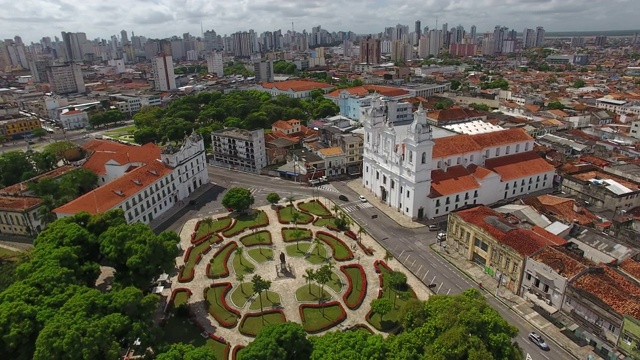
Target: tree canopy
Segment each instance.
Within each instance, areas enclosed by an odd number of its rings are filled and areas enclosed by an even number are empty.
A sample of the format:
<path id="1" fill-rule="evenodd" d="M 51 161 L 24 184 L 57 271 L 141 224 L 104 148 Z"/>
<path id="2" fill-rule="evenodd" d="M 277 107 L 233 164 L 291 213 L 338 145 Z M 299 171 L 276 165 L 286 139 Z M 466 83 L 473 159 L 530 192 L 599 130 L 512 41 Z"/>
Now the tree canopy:
<path id="1" fill-rule="evenodd" d="M 249 209 L 254 202 L 254 198 L 249 190 L 244 188 L 236 187 L 227 191 L 222 200 L 222 204 L 226 207 L 240 212 Z"/>
<path id="2" fill-rule="evenodd" d="M 268 360 L 275 359 L 290 360 L 309 359 L 312 351 L 312 345 L 301 325 L 291 322 L 287 322 L 283 324 L 273 325 L 266 325 L 251 343 L 239 353 L 238 360 Z"/>
<path id="3" fill-rule="evenodd" d="M 0 187 L 6 187 L 26 180 L 55 168 L 57 160 L 50 152 L 34 152 L 10 151 L 0 155 Z"/>
<path id="4" fill-rule="evenodd" d="M 481 83 L 481 89 L 494 89 L 498 88 L 503 90 L 507 90 L 509 88 L 509 84 L 506 80 L 501 78 L 502 79 L 496 79 L 489 82 L 485 82 Z"/>
<path id="5" fill-rule="evenodd" d="M 124 120 L 125 116 L 121 111 L 114 109 L 103 112 L 93 113 L 89 118 L 89 122 L 93 127 L 97 127 L 105 125 L 114 124 Z"/>

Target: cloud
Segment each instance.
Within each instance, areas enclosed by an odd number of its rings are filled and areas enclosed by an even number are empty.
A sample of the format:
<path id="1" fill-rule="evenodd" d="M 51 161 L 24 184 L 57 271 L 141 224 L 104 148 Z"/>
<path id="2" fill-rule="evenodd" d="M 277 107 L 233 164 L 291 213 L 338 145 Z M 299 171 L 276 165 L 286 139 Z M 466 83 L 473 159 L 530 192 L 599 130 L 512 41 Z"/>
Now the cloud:
<path id="1" fill-rule="evenodd" d="M 609 30 L 637 28 L 636 16 L 637 0 L 624 0 L 592 1 L 587 4 L 582 0 L 349 0 L 336 1 L 316 0 L 132 0 L 88 1 L 61 0 L 0 0 L 1 18 L 5 37 L 20 35 L 26 41 L 36 41 L 45 36 L 59 36 L 60 31 L 86 32 L 88 38 L 107 38 L 123 29 L 151 38 L 163 37 L 185 33 L 200 34 L 200 22 L 207 29 L 214 29 L 219 35 L 252 29 L 259 33 L 264 31 L 289 30 L 293 21 L 296 31 L 311 31 L 311 27 L 319 25 L 330 31 L 353 31 L 360 34 L 383 32 L 385 27 L 406 24 L 412 29 L 414 21 L 421 20 L 423 26 L 435 27 L 437 18 L 438 27 L 447 22 L 450 28 L 461 24 L 467 29 L 476 24 L 479 33 L 492 30 L 495 25 L 506 26 L 521 31 L 526 27 L 543 26 L 549 31 Z"/>

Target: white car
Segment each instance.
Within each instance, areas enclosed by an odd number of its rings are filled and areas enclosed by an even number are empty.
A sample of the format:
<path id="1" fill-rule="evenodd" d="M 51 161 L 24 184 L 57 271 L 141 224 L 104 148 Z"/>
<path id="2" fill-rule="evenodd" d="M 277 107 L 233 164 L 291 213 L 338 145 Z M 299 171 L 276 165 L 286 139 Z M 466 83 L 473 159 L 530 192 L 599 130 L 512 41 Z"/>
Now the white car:
<path id="1" fill-rule="evenodd" d="M 367 199 L 362 195 L 360 195 L 359 198 L 361 202 L 367 202 Z"/>
<path id="2" fill-rule="evenodd" d="M 531 332 L 528 337 L 535 344 L 543 350 L 548 351 L 549 347 L 545 341 L 541 336 L 534 332 Z"/>

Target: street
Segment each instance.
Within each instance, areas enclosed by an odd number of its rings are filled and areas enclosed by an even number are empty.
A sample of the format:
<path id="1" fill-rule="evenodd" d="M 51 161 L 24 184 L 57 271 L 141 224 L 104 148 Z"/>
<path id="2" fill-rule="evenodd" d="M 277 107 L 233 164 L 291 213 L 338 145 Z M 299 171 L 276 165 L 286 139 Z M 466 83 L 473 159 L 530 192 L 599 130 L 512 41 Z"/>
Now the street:
<path id="1" fill-rule="evenodd" d="M 267 205 L 266 195 L 274 191 L 283 198 L 292 197 L 325 196 L 337 204 L 375 239 L 393 254 L 394 259 L 388 263 L 392 268 L 397 260 L 427 285 L 433 284 L 432 291 L 437 294 L 458 294 L 469 288 L 479 288 L 476 283 L 428 247 L 436 242 L 437 231 L 429 231 L 428 227 L 410 229 L 402 227 L 371 204 L 359 201 L 358 194 L 349 187 L 343 181 L 339 181 L 313 188 L 290 181 L 209 166 L 209 176 L 215 187 L 200 198 L 196 206 L 182 211 L 169 220 L 164 229 L 178 231 L 184 222 L 193 217 L 208 216 L 227 212 L 221 203 L 225 190 L 234 187 L 244 187 L 250 189 L 255 198 L 255 206 Z M 516 339 L 523 351 L 526 359 L 536 360 L 541 359 L 552 360 L 575 359 L 552 339 L 546 339 L 552 349 L 548 352 L 543 351 L 527 339 L 528 334 L 536 328 L 518 315 L 509 307 L 485 291 L 485 297 L 490 305 L 494 308 L 510 323 L 520 329 Z M 345 202 L 338 199 L 338 195 L 344 195 L 350 200 Z M 330 210 L 333 204 L 326 204 Z M 373 220 L 372 215 L 378 215 Z"/>

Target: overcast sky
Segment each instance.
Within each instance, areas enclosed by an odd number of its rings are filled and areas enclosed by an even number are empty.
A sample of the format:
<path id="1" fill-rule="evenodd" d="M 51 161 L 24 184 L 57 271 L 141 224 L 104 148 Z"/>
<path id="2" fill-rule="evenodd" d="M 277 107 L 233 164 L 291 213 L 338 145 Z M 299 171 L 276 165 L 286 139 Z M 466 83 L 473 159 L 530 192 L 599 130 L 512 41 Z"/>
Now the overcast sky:
<path id="1" fill-rule="evenodd" d="M 294 21 L 295 31 L 310 30 L 312 26 L 320 25 L 329 31 L 350 30 L 360 34 L 382 32 L 385 26 L 393 26 L 398 23 L 409 25 L 412 32 L 415 20 L 422 20 L 422 26 L 434 28 L 437 16 L 439 29 L 442 23 L 449 23 L 449 28 L 461 24 L 468 30 L 471 25 L 476 25 L 479 33 L 492 29 L 497 24 L 521 30 L 526 27 L 544 26 L 547 31 L 629 30 L 640 27 L 637 21 L 640 10 L 640 0 L 403 0 L 218 0 L 0 0 L 0 36 L 4 39 L 20 34 L 25 42 L 38 41 L 42 36 L 60 37 L 60 31 L 85 32 L 88 38 L 107 38 L 123 29 L 145 37 L 162 38 L 187 32 L 199 36 L 201 21 L 205 30 L 212 29 L 222 35 L 244 30 L 253 29 L 258 32 L 281 29 L 286 32 Z"/>

